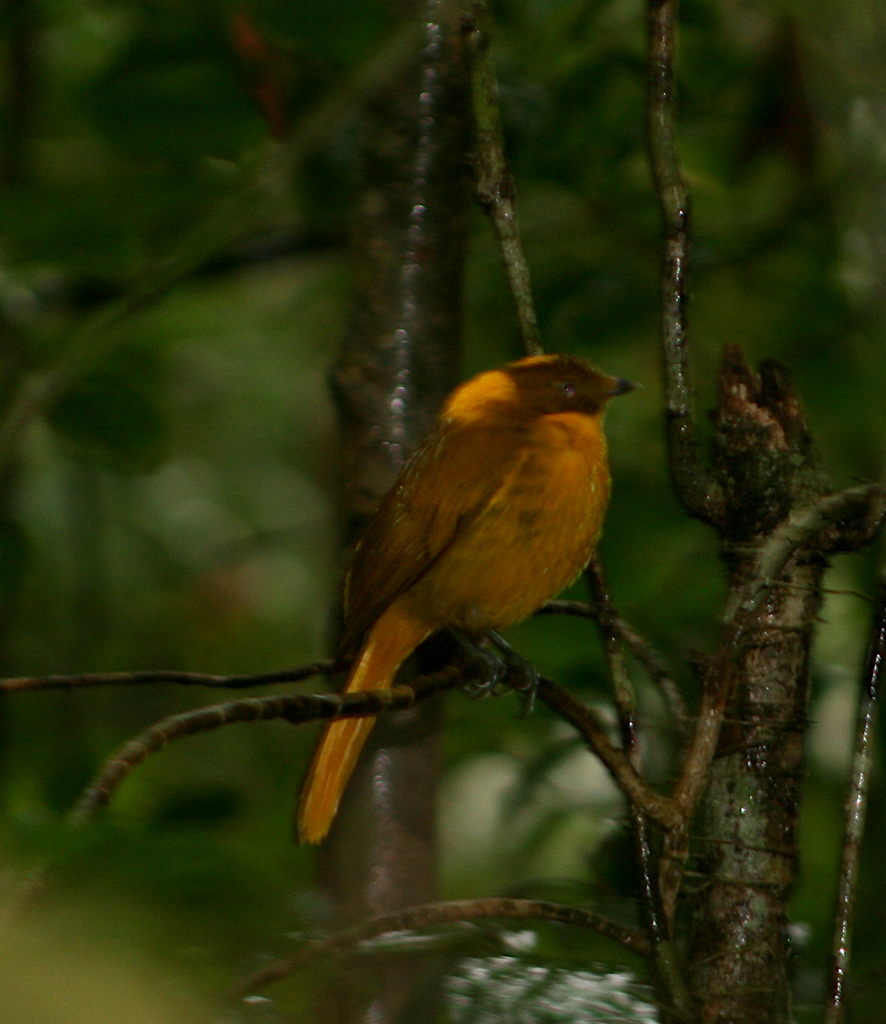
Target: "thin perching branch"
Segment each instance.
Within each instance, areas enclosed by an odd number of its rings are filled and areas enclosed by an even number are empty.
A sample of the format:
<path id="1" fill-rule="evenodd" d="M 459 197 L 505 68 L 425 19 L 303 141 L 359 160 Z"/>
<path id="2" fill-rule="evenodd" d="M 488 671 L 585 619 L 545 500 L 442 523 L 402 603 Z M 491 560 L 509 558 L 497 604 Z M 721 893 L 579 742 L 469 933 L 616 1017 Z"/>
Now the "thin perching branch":
<path id="1" fill-rule="evenodd" d="M 659 689 L 676 723 L 681 738 L 685 740 L 690 726 L 690 717 L 678 687 L 660 654 L 618 612 L 615 608 L 611 607 L 610 626 L 619 640 L 625 643 Z M 547 601 L 535 614 L 558 615 L 572 615 L 585 618 L 597 619 L 596 608 L 590 603 L 581 601 L 560 599 Z"/>
<path id="2" fill-rule="evenodd" d="M 846 1014 L 846 983 L 850 964 L 852 931 L 857 893 L 860 850 L 864 830 L 873 754 L 873 733 L 876 722 L 877 698 L 886 650 L 886 570 L 881 575 L 865 670 L 864 686 L 859 701 L 854 755 L 846 799 L 846 815 L 841 868 L 834 920 L 827 1001 L 823 1024 L 843 1024 Z"/>
<path id="3" fill-rule="evenodd" d="M 497 84 L 490 52 L 492 18 L 489 0 L 475 0 L 470 6 L 470 15 L 464 19 L 464 29 L 468 34 L 471 56 L 471 87 L 475 129 L 474 169 L 476 193 L 479 202 L 491 217 L 516 307 L 524 348 L 527 355 L 537 355 L 542 353 L 538 324 L 532 295 L 529 270 L 522 247 L 517 216 L 515 182 L 506 161 Z"/>
<path id="4" fill-rule="evenodd" d="M 148 757 L 176 739 L 240 722 L 280 719 L 296 724 L 336 717 L 375 715 L 384 710 L 407 707 L 436 693 L 456 687 L 465 680 L 462 667 L 452 665 L 413 681 L 410 686 L 385 690 L 323 695 L 285 695 L 243 699 L 210 706 L 167 717 L 123 745 L 105 764 L 87 788 L 72 813 L 73 821 L 85 821 L 106 805 L 113 793 L 131 771 Z M 537 695 L 576 728 L 607 767 L 627 797 L 664 828 L 674 821 L 674 804 L 669 798 L 658 795 L 645 784 L 625 753 L 612 744 L 603 725 L 592 711 L 552 681 L 541 678 Z M 228 685 L 232 679 L 267 682 L 286 673 L 274 673 L 259 677 L 195 677 L 183 672 L 184 679 L 204 683 L 208 680 L 221 680 L 212 685 Z M 142 676 L 172 681 L 176 673 L 134 673 L 136 679 Z M 58 677 L 64 686 L 79 678 L 93 679 L 97 677 Z M 318 667 L 305 665 L 303 672 Z M 133 677 L 120 674 L 125 681 Z"/>
<path id="5" fill-rule="evenodd" d="M 690 1000 L 679 954 L 671 936 L 671 920 L 663 904 L 660 883 L 650 840 L 650 829 L 646 814 L 636 802 L 630 801 L 628 810 L 633 832 L 635 856 L 640 892 L 641 915 L 650 944 L 650 958 L 666 1001 L 681 1019 L 688 1019 L 690 1012 Z M 587 566 L 586 575 L 608 659 L 613 685 L 623 744 L 630 763 L 639 774 L 641 767 L 635 694 L 615 624 L 619 617 L 612 603 L 599 558 L 595 555 Z"/>
<path id="6" fill-rule="evenodd" d="M 664 828 L 669 829 L 679 824 L 681 820 L 680 811 L 675 801 L 669 797 L 660 795 L 651 789 L 633 765 L 628 754 L 610 741 L 604 726 L 592 709 L 580 702 L 565 690 L 546 677 L 539 677 L 537 689 L 537 699 L 543 702 L 577 729 L 593 751 L 609 771 L 617 785 L 630 803 Z"/>
<path id="7" fill-rule="evenodd" d="M 616 625 L 617 613 L 612 603 L 599 558 L 595 552 L 584 572 L 592 597 L 596 613 L 596 618 L 606 654 L 613 688 L 616 708 L 624 747 L 636 769 L 640 770 L 638 739 L 636 732 L 636 695 L 628 671 Z"/>
<path id="8" fill-rule="evenodd" d="M 687 327 L 688 283 L 690 268 L 690 198 L 681 170 L 677 145 L 675 64 L 677 0 L 648 0 L 647 128 L 650 165 L 663 219 L 664 239 L 661 291 L 661 327 L 664 365 L 669 463 L 676 491 L 690 515 L 715 524 L 722 520 L 722 496 L 719 488 L 700 458 L 694 414 L 694 391 L 691 376 L 691 355 Z"/>
<path id="9" fill-rule="evenodd" d="M 342 952 L 367 941 L 392 932 L 402 932 L 457 922 L 486 919 L 545 920 L 589 929 L 614 940 L 633 952 L 644 956 L 648 951 L 648 942 L 641 932 L 615 923 L 603 916 L 583 908 L 536 900 L 491 897 L 487 898 L 431 903 L 376 917 L 355 927 L 324 940 L 312 943 L 292 957 L 273 962 L 239 983 L 232 994 L 234 998 L 242 998 L 291 975 L 319 956 Z"/>
<path id="10" fill-rule="evenodd" d="M 449 666 L 414 682 L 410 687 L 398 686 L 391 689 L 327 695 L 285 695 L 243 699 L 205 707 L 165 718 L 126 743 L 107 761 L 84 791 L 71 813 L 72 822 L 80 824 L 89 820 L 108 803 L 112 795 L 133 769 L 174 740 L 236 723 L 280 719 L 295 724 L 340 717 L 359 717 L 377 714 L 384 710 L 408 707 L 439 692 L 456 687 L 463 677 L 457 666 Z"/>
<path id="11" fill-rule="evenodd" d="M 0 692 L 14 692 L 40 689 L 75 688 L 90 686 L 117 685 L 173 684 L 238 689 L 285 683 L 299 682 L 317 675 L 330 675 L 346 667 L 331 660 L 325 660 L 288 669 L 253 675 L 229 676 L 171 670 L 148 670 L 68 675 L 57 674 L 32 677 L 10 677 L 0 680 Z"/>

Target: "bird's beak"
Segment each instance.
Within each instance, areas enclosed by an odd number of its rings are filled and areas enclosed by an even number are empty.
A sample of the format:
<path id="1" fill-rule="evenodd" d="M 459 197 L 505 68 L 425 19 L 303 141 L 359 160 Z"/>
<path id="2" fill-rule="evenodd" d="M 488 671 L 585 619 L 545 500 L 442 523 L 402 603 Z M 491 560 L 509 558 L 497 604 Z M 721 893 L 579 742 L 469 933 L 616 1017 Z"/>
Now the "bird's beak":
<path id="1" fill-rule="evenodd" d="M 625 378 L 616 378 L 615 383 L 613 388 L 609 390 L 608 395 L 610 397 L 621 395 L 636 389 L 639 385 L 637 383 Z"/>

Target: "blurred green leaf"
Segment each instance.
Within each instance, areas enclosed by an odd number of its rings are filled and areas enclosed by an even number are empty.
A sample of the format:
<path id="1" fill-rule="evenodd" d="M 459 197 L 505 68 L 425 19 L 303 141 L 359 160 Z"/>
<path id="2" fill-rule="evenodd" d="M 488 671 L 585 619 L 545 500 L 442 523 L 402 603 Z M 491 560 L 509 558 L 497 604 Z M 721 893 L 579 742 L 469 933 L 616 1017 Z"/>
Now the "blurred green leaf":
<path id="1" fill-rule="evenodd" d="M 166 454 L 168 441 L 165 423 L 155 404 L 144 390 L 122 377 L 106 373 L 96 373 L 64 392 L 50 411 L 49 421 L 56 430 L 83 453 L 120 471 L 135 471 L 146 472 L 158 466 Z"/>

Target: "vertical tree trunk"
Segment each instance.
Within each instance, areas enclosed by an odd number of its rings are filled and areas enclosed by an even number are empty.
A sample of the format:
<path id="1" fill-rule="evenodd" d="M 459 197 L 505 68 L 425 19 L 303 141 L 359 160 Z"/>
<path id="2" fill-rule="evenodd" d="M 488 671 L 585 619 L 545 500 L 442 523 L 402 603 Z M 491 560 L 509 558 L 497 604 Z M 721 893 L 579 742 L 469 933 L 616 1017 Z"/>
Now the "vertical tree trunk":
<path id="1" fill-rule="evenodd" d="M 693 904 L 688 955 L 688 981 L 696 996 L 704 1024 L 774 1024 L 790 1020 L 787 909 L 797 863 L 796 833 L 802 776 L 811 645 L 827 548 L 833 546 L 833 537 L 817 537 L 795 553 L 778 579 L 769 582 L 768 595 L 729 657 L 728 679 L 714 678 L 708 669 L 707 687 L 729 687 L 725 721 L 696 823 L 695 876 L 700 879 Z M 811 452 L 811 444 L 799 404 L 781 367 L 768 362 L 757 377 L 735 349 L 727 351 L 723 369 L 714 448 L 715 466 L 724 497 L 723 542 L 733 596 L 743 592 L 759 552 L 779 523 L 828 492 Z"/>
<path id="2" fill-rule="evenodd" d="M 746 634 L 737 657 L 735 687 L 696 823 L 695 868 L 702 880 L 693 916 L 689 958 L 689 979 L 702 1007 L 703 1022 L 770 1024 L 790 1020 L 788 962 L 787 911 L 797 864 L 796 826 L 798 822 L 809 677 L 809 651 L 813 623 L 819 604 L 824 559 L 806 552 L 791 561 L 771 598 Z M 751 558 L 738 557 L 732 572 L 737 586 L 744 583 Z"/>
<path id="3" fill-rule="evenodd" d="M 447 0 L 422 0 L 419 7 L 422 36 L 418 57 L 403 79 L 369 111 L 365 157 L 365 189 L 354 251 L 354 293 L 350 324 L 333 377 L 343 430 L 342 509 L 346 549 L 350 550 L 362 527 L 416 445 L 430 427 L 445 396 L 459 380 L 461 352 L 461 294 L 467 234 L 468 186 L 466 172 L 469 137 L 467 71 L 458 4 Z M 321 857 L 321 883 L 331 897 L 341 923 L 436 897 L 436 787 L 441 703 L 432 702 L 407 712 L 384 716 L 370 738 Z M 324 1021 L 391 1020 L 397 1013 L 414 982 L 416 966 L 405 961 L 372 971 L 374 977 L 337 984 L 323 1013 Z"/>

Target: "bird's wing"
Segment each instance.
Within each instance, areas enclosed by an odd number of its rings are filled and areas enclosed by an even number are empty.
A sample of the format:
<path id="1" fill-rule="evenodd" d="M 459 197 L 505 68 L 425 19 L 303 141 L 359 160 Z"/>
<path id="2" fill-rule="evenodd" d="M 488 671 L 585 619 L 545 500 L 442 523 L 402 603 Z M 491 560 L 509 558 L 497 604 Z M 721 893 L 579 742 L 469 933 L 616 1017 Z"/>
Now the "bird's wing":
<path id="1" fill-rule="evenodd" d="M 514 437 L 514 428 L 504 430 L 475 423 L 456 425 L 444 421 L 432 432 L 408 462 L 396 485 L 385 495 L 376 514 L 360 539 L 348 576 L 345 593 L 345 626 L 342 641 L 343 651 L 354 651 L 371 625 L 388 606 L 415 583 L 490 504 L 522 456 L 519 439 Z"/>

